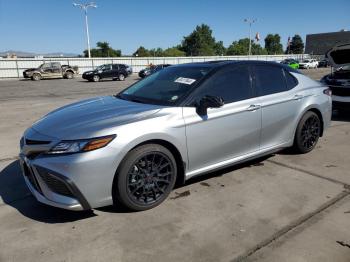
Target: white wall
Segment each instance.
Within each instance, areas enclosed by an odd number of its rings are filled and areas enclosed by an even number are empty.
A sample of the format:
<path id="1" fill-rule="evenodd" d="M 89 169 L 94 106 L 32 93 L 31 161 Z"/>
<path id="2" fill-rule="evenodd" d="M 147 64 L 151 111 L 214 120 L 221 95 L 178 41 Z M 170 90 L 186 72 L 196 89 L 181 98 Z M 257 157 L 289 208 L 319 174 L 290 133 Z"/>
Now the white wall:
<path id="1" fill-rule="evenodd" d="M 86 58 L 50 58 L 36 59 L 32 58 L 4 59 L 0 59 L 0 78 L 19 78 L 23 76 L 23 70 L 30 68 L 35 68 L 44 62 L 48 62 L 52 61 L 59 62 L 62 64 L 67 64 L 79 67 L 79 72 L 81 73 L 88 70 L 91 70 L 97 66 L 108 63 L 115 63 L 113 64 L 121 63 L 131 65 L 135 74 L 150 64 L 176 64 L 207 61 L 220 60 L 252 60 L 275 61 L 282 61 L 283 59 L 290 58 L 300 59 L 303 57 L 308 57 L 308 55 L 262 55 L 260 56 L 218 56 L 196 57 L 136 57 L 104 58 L 94 58 L 90 59 Z"/>

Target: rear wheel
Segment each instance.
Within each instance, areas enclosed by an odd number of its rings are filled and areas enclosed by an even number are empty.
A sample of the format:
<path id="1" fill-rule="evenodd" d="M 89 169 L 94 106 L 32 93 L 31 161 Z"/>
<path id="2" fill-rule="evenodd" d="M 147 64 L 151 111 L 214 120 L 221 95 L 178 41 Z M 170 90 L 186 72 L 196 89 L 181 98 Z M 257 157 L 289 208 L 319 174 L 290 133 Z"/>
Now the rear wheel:
<path id="1" fill-rule="evenodd" d="M 98 75 L 94 75 L 93 78 L 94 83 L 95 82 L 99 82 L 100 81 L 100 77 Z"/>
<path id="2" fill-rule="evenodd" d="M 68 79 L 73 79 L 74 75 L 72 72 L 66 72 L 65 76 L 67 80 Z"/>
<path id="3" fill-rule="evenodd" d="M 129 209 L 135 211 L 140 211 L 150 209 L 158 205 L 164 201 L 170 193 L 175 183 L 177 172 L 176 162 L 175 159 L 169 150 L 162 146 L 157 144 L 147 144 L 134 149 L 128 153 L 118 169 L 114 183 L 113 190 L 113 201 L 115 205 L 121 203 Z"/>
<path id="4" fill-rule="evenodd" d="M 311 111 L 307 111 L 301 119 L 298 125 L 295 136 L 294 143 L 294 148 L 296 152 L 301 153 L 307 153 L 313 150 L 315 147 L 318 141 L 319 137 L 321 133 L 321 122 L 319 116 L 315 113 Z"/>
<path id="5" fill-rule="evenodd" d="M 41 75 L 37 73 L 34 73 L 32 76 L 32 80 L 37 81 L 41 80 Z"/>
<path id="6" fill-rule="evenodd" d="M 125 75 L 123 74 L 119 74 L 118 78 L 120 81 L 124 81 L 125 79 Z"/>

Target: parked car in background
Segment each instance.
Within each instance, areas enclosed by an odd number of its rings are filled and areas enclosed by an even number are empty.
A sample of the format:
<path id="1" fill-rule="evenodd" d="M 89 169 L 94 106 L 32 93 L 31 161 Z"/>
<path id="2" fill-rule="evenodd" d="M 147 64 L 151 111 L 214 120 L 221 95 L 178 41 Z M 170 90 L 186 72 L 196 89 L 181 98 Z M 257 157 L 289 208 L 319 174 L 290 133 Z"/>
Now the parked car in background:
<path id="1" fill-rule="evenodd" d="M 129 75 L 130 75 L 134 72 L 133 71 L 132 67 L 126 64 L 120 64 L 120 67 L 124 67 L 126 71 L 128 74 Z"/>
<path id="2" fill-rule="evenodd" d="M 26 78 L 30 78 L 35 81 L 37 81 L 43 79 L 62 78 L 71 79 L 75 76 L 74 75 L 79 73 L 78 70 L 78 66 L 62 65 L 58 62 L 47 62 L 49 63 L 45 63 L 41 64 L 38 68 L 31 68 L 23 71 L 23 77 Z"/>
<path id="3" fill-rule="evenodd" d="M 48 114 L 25 131 L 20 143 L 20 162 L 26 184 L 38 201 L 61 208 L 73 210 L 84 210 L 113 204 L 125 206 L 130 209 L 139 211 L 153 208 L 165 200 L 173 188 L 176 181 L 181 182 L 198 175 L 263 156 L 291 146 L 297 153 L 307 153 L 314 149 L 319 139 L 330 124 L 331 113 L 331 100 L 329 88 L 289 67 L 275 62 L 257 61 L 217 61 L 177 65 L 165 68 L 132 85 L 115 96 L 98 97 L 67 105 Z"/>
<path id="4" fill-rule="evenodd" d="M 314 68 L 314 69 L 318 67 L 318 63 L 317 60 L 313 59 L 304 59 L 303 61 L 299 63 L 299 68 L 302 69 L 307 69 Z"/>
<path id="5" fill-rule="evenodd" d="M 138 75 L 139 75 L 139 77 L 143 78 L 152 74 L 160 70 L 169 66 L 171 65 L 169 64 L 160 64 L 158 65 L 154 65 L 144 69 L 140 71 Z"/>
<path id="6" fill-rule="evenodd" d="M 333 108 L 340 110 L 350 110 L 350 43 L 336 46 L 327 52 L 326 56 L 330 64 L 334 69 L 331 74 L 325 76 L 320 80 L 331 88 L 332 94 Z"/>
<path id="7" fill-rule="evenodd" d="M 286 59 L 280 62 L 283 64 L 285 64 L 289 66 L 294 69 L 299 69 L 299 62 L 297 60 L 293 59 Z"/>
<path id="8" fill-rule="evenodd" d="M 329 63 L 327 59 L 323 59 L 318 62 L 318 67 L 320 68 L 324 67 L 322 68 L 325 68 L 329 66 Z"/>
<path id="9" fill-rule="evenodd" d="M 110 79 L 124 81 L 127 76 L 129 76 L 126 65 L 124 64 L 103 64 L 105 65 L 98 66 L 95 70 L 83 72 L 82 78 L 87 80 L 90 81 L 98 82 L 102 79 Z"/>

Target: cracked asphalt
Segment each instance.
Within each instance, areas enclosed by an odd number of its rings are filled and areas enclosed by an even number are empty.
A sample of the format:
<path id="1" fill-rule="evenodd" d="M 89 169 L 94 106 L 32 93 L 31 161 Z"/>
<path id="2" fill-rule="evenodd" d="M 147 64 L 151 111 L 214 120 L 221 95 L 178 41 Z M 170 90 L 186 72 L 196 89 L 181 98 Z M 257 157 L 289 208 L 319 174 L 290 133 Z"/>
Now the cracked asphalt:
<path id="1" fill-rule="evenodd" d="M 168 200 L 158 207 L 149 211 L 130 213 L 123 209 L 101 208 L 88 212 L 70 212 L 40 204 L 31 196 L 22 179 L 17 158 L 20 137 L 24 130 L 43 115 L 60 106 L 93 96 L 114 94 L 138 79 L 132 76 L 124 82 L 106 81 L 98 83 L 88 83 L 79 78 L 72 80 L 45 80 L 38 82 L 22 80 L 0 80 L 0 261 L 181 261 L 339 261 L 350 262 L 350 115 L 334 113 L 332 124 L 313 152 L 303 155 L 294 155 L 288 150 L 190 180 L 184 186 L 174 189 Z M 329 68 L 303 71 L 317 80 L 328 72 Z"/>

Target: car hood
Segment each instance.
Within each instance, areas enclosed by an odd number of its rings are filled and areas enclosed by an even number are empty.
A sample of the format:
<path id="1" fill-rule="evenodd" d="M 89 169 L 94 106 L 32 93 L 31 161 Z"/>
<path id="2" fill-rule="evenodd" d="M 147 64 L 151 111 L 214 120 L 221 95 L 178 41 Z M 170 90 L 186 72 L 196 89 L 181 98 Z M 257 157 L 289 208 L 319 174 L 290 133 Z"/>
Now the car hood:
<path id="1" fill-rule="evenodd" d="M 29 72 L 37 70 L 37 68 L 31 68 L 24 70 L 24 72 Z"/>
<path id="2" fill-rule="evenodd" d="M 336 67 L 341 67 L 346 65 L 350 65 L 350 43 L 346 43 L 348 44 L 343 44 L 337 45 L 329 50 L 326 54 L 326 58 L 327 58 L 331 66 Z"/>
<path id="3" fill-rule="evenodd" d="M 112 96 L 105 97 L 99 97 L 86 100 L 65 106 L 51 112 L 33 124 L 32 128 L 41 134 L 60 139 L 66 140 L 77 139 L 81 139 L 107 135 L 117 126 L 146 118 L 160 110 L 162 106 L 137 103 L 119 99 Z"/>
<path id="4" fill-rule="evenodd" d="M 89 70 L 91 71 L 86 71 L 82 74 L 88 74 L 98 72 L 95 70 Z"/>

